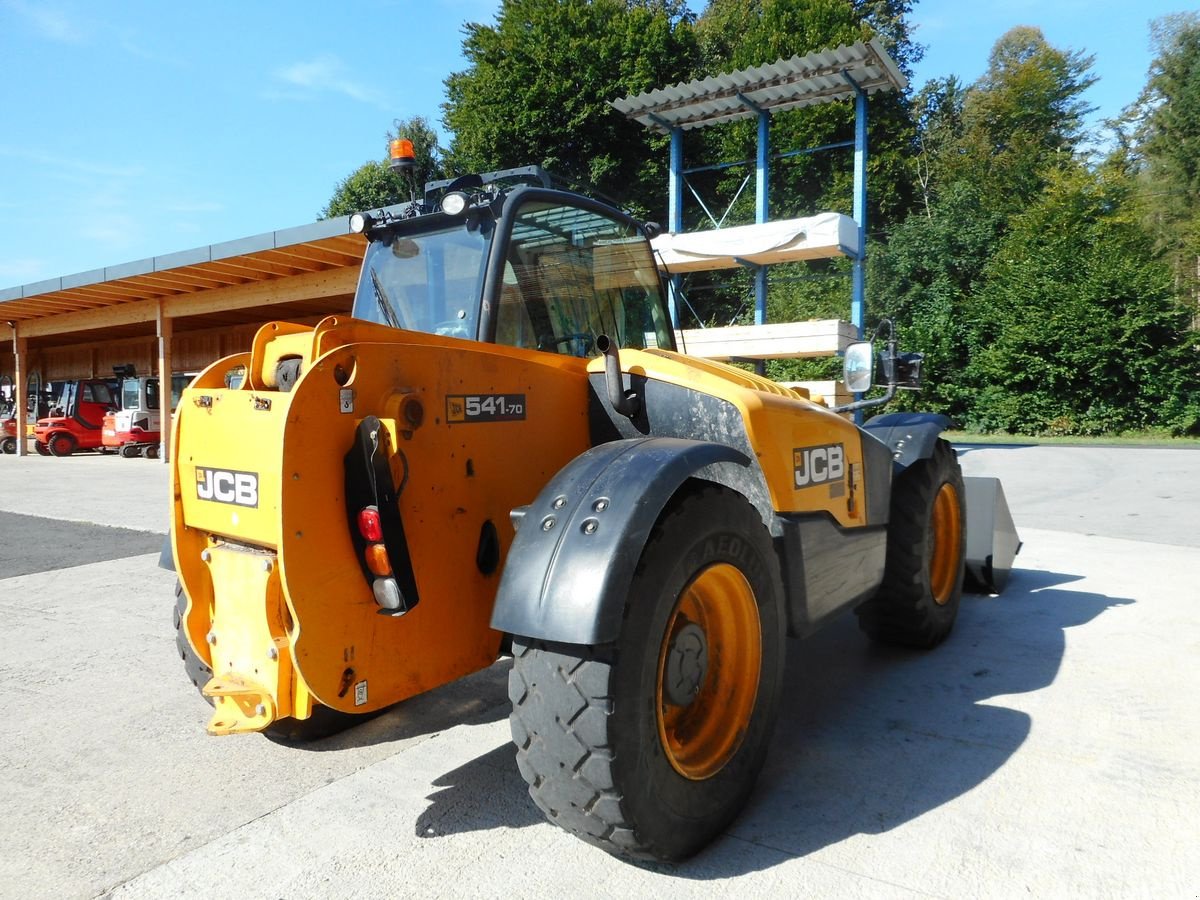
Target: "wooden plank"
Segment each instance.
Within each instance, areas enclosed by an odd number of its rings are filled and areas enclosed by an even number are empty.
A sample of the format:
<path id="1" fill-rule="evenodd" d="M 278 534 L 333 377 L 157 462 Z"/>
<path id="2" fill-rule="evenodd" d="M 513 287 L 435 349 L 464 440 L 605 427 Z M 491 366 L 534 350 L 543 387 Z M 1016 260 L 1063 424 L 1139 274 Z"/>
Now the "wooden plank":
<path id="1" fill-rule="evenodd" d="M 838 320 L 815 320 L 803 322 L 683 330 L 676 332 L 676 340 L 681 352 L 702 358 L 718 360 L 744 359 L 761 360 L 833 356 L 845 349 L 848 344 L 857 339 L 856 329 L 850 323 Z"/>
<path id="2" fill-rule="evenodd" d="M 816 402 L 821 402 L 830 407 L 851 403 L 854 397 L 847 391 L 843 382 L 830 380 L 828 381 L 805 381 L 779 382 L 782 386 L 807 392 L 810 398 Z"/>

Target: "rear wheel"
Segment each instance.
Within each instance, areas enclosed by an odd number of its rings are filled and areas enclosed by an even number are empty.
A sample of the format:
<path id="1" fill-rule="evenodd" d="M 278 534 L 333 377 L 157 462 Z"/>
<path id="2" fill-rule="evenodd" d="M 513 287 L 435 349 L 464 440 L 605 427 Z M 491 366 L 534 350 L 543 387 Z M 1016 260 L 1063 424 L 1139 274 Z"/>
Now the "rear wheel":
<path id="1" fill-rule="evenodd" d="M 362 715 L 348 714 L 322 706 L 314 706 L 311 717 L 303 720 L 287 717 L 276 721 L 263 730 L 264 735 L 274 742 L 286 744 L 302 744 L 331 736 L 374 717 L 378 712 Z M 212 706 L 214 701 L 203 694 L 203 688 L 212 677 L 212 670 L 193 650 L 182 628 L 182 623 L 187 607 L 187 598 L 178 580 L 175 586 L 175 604 L 173 618 L 176 631 L 176 645 L 187 675 L 206 703 Z"/>
<path id="2" fill-rule="evenodd" d="M 707 485 L 674 501 L 651 532 L 629 590 L 621 634 L 614 644 L 586 647 L 514 638 L 510 694 L 514 707 L 510 720 L 520 769 L 533 799 L 551 821 L 607 851 L 636 857 L 676 860 L 692 855 L 718 835 L 745 805 L 763 762 L 774 724 L 782 674 L 785 629 L 781 586 L 770 538 L 756 511 L 740 495 Z"/>
<path id="3" fill-rule="evenodd" d="M 35 449 L 38 455 L 44 456 L 48 456 L 51 454 L 47 444 L 39 441 L 35 441 Z"/>
<path id="4" fill-rule="evenodd" d="M 888 547 L 884 581 L 876 596 L 857 608 L 860 627 L 876 641 L 930 649 L 945 639 L 953 628 L 961 598 L 965 558 L 965 492 L 960 468 L 953 448 L 945 440 L 938 440 L 932 456 L 914 463 L 897 477 L 892 494 L 888 532 Z"/>
<path id="5" fill-rule="evenodd" d="M 0 441 L 0 453 L 5 454 L 15 454 L 17 451 L 16 437 L 6 437 Z"/>
<path id="6" fill-rule="evenodd" d="M 120 456 L 123 458 L 133 458 L 139 456 L 141 452 L 141 448 L 136 445 L 130 444 L 122 446 L 119 451 Z"/>
<path id="7" fill-rule="evenodd" d="M 48 449 L 50 454 L 57 457 L 63 457 L 70 456 L 76 448 L 77 444 L 76 440 L 68 434 L 60 432 L 51 436 L 47 443 Z"/>

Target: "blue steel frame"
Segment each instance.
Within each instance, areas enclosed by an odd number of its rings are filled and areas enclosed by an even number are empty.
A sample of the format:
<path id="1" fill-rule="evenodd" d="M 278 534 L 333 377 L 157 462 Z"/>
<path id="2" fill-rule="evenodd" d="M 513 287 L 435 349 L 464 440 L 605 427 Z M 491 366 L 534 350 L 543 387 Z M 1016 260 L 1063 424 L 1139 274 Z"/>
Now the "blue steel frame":
<path id="1" fill-rule="evenodd" d="M 866 313 L 865 278 L 867 194 L 867 143 L 868 127 L 867 95 L 848 73 L 842 72 L 843 77 L 855 92 L 855 118 L 853 196 L 853 218 L 857 226 L 859 251 L 852 259 L 852 285 L 851 320 L 861 340 L 864 335 Z M 670 131 L 670 163 L 668 187 L 668 208 L 669 230 L 678 234 L 684 229 L 682 212 L 684 177 L 682 129 L 656 118 L 658 124 Z M 742 101 L 758 113 L 758 135 L 756 161 L 756 224 L 769 222 L 768 180 L 770 153 L 769 129 L 770 113 L 760 109 L 745 97 Z M 755 324 L 766 324 L 767 266 L 759 266 L 755 273 Z M 673 276 L 670 283 L 669 298 L 670 313 L 675 327 L 680 327 L 677 306 L 681 280 L 679 276 Z M 848 146 L 843 142 L 817 148 L 780 154 L 780 158 L 820 150 Z"/>

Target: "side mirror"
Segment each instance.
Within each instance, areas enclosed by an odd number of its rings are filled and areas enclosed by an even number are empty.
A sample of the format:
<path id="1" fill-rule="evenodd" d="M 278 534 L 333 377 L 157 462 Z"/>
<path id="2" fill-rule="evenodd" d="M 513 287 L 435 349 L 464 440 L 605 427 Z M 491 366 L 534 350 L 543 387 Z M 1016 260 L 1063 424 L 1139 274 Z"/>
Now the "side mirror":
<path id="1" fill-rule="evenodd" d="M 868 341 L 851 343 L 847 347 L 844 354 L 844 361 L 843 380 L 848 391 L 852 393 L 865 393 L 872 387 L 874 377 L 875 355 L 873 344 Z"/>

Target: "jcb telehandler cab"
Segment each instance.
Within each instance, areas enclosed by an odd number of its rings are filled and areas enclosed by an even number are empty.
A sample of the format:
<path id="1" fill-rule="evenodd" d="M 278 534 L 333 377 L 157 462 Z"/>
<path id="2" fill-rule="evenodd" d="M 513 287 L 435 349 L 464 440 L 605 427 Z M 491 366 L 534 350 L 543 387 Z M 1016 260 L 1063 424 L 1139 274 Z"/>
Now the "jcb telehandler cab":
<path id="1" fill-rule="evenodd" d="M 369 242 L 351 318 L 330 317 L 313 327 L 276 322 L 260 328 L 249 351 L 214 363 L 184 394 L 174 424 L 172 552 L 181 583 L 176 610 L 180 649 L 192 679 L 215 707 L 208 728 L 214 734 L 259 731 L 294 740 L 314 737 L 493 663 L 511 641 L 511 723 L 518 764 L 533 799 L 552 821 L 606 850 L 637 857 L 679 859 L 695 852 L 724 828 L 744 805 L 764 759 L 779 704 L 786 634 L 804 635 L 842 609 L 853 608 L 873 638 L 926 647 L 939 643 L 953 627 L 964 575 L 964 495 L 959 466 L 936 417 L 883 417 L 866 430 L 799 393 L 735 368 L 678 355 L 644 225 L 602 202 L 551 187 L 536 170 L 518 170 L 439 184 L 440 203 L 418 202 L 354 221 Z"/>

